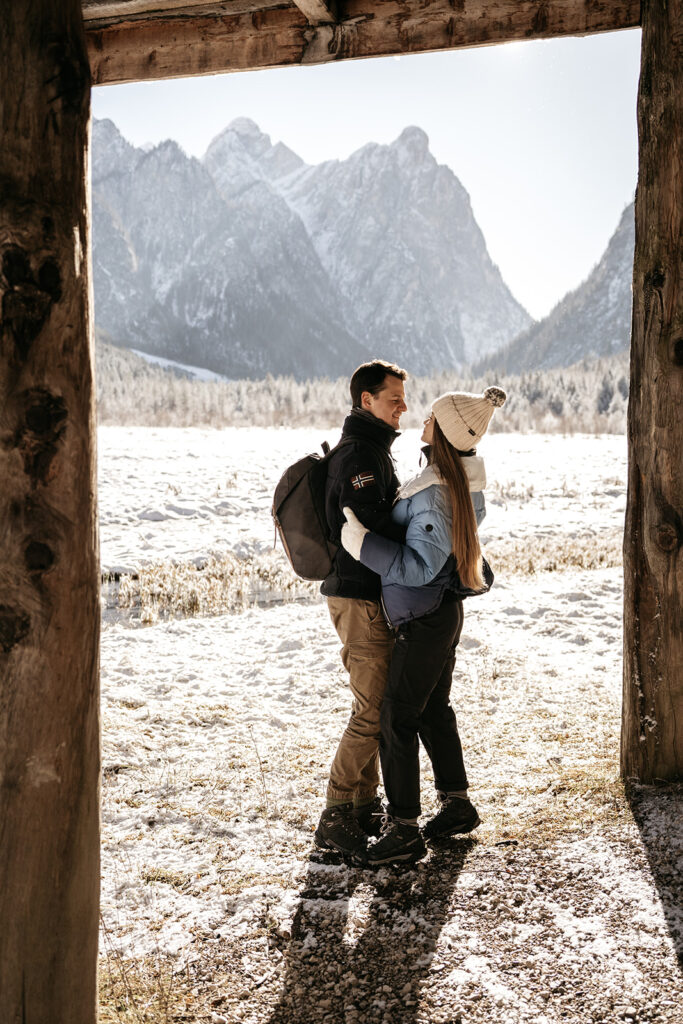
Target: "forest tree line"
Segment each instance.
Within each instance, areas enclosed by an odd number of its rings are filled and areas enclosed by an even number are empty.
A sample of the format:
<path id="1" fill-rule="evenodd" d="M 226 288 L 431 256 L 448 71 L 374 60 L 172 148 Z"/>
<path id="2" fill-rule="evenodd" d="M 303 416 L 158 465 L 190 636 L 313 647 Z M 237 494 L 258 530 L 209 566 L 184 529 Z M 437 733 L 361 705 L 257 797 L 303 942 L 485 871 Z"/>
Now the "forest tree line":
<path id="1" fill-rule="evenodd" d="M 148 363 L 134 352 L 97 341 L 98 418 L 101 425 L 199 427 L 258 426 L 339 426 L 350 407 L 347 379 L 298 381 L 291 377 L 268 377 L 263 380 L 198 380 L 189 375 Z M 503 414 L 493 418 L 493 431 L 559 433 L 625 433 L 628 392 L 628 353 L 584 362 L 568 368 L 528 372 L 518 375 L 489 373 L 485 378 L 448 370 L 428 377 L 411 377 L 406 385 L 409 409 L 401 421 L 406 429 L 420 425 L 434 397 L 448 390 L 480 391 L 494 383 L 504 388 L 509 396 Z"/>

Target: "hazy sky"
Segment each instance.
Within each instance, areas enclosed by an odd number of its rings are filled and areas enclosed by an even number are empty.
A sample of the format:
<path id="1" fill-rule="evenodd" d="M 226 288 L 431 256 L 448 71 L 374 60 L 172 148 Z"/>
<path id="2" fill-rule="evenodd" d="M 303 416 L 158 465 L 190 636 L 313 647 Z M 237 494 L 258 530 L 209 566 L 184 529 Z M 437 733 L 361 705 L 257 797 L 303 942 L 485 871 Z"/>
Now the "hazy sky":
<path id="1" fill-rule="evenodd" d="M 639 29 L 578 39 L 538 41 L 467 50 L 168 81 L 95 88 L 93 95 L 93 116 L 111 118 L 134 145 L 174 138 L 187 153 L 201 158 L 212 138 L 237 116 L 251 117 L 274 141 L 283 141 L 309 163 L 345 157 L 369 141 L 389 143 L 408 125 L 419 125 L 427 132 L 434 157 L 451 168 L 468 191 L 491 254 L 516 298 L 536 317 L 543 317 L 567 292 L 584 280 L 603 252 L 625 206 L 633 198 L 637 174 L 636 102 L 640 48 Z"/>

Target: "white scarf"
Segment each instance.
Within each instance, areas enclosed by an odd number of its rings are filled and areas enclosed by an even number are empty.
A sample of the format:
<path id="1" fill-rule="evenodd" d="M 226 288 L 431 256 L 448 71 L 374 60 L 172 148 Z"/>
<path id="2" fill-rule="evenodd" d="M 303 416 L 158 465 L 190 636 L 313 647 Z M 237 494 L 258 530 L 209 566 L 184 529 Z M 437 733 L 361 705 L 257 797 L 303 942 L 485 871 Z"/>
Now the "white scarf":
<path id="1" fill-rule="evenodd" d="M 446 486 L 436 466 L 432 464 L 427 466 L 414 476 L 410 478 L 399 488 L 396 500 L 409 498 L 433 485 Z M 486 472 L 483 458 L 479 456 L 466 456 L 461 459 L 468 477 L 470 491 L 482 491 L 486 486 Z"/>

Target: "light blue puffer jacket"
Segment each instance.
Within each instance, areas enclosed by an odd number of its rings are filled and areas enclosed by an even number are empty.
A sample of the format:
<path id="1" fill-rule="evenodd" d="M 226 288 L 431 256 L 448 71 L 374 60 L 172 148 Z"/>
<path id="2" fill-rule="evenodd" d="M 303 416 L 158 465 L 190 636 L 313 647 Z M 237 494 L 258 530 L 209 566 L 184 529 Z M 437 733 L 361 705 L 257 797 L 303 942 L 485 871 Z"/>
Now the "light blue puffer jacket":
<path id="1" fill-rule="evenodd" d="M 395 627 L 433 611 L 439 606 L 447 588 L 464 594 L 451 551 L 451 504 L 447 487 L 441 483 L 436 467 L 429 466 L 400 488 L 397 501 L 392 510 L 392 519 L 406 528 L 405 545 L 371 532 L 364 536 L 360 557 L 362 563 L 380 575 L 382 582 L 382 598 L 385 615 L 390 625 Z M 470 492 L 478 526 L 486 514 L 483 490 L 485 476 L 482 459 L 473 456 L 462 458 L 471 484 L 479 489 Z"/>

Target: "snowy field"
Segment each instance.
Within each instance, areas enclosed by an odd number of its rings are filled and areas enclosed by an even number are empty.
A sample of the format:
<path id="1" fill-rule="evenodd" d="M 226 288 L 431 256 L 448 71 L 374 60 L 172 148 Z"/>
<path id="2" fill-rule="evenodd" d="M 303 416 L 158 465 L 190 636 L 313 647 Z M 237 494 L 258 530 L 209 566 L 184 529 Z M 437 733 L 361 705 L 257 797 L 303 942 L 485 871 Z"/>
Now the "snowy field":
<path id="1" fill-rule="evenodd" d="M 453 690 L 475 800 L 484 823 L 471 838 L 454 841 L 408 872 L 356 870 L 312 852 L 312 831 L 320 814 L 329 762 L 348 715 L 349 699 L 335 634 L 320 599 L 247 608 L 242 614 L 169 620 L 147 627 L 106 618 L 102 639 L 103 745 L 103 1021 L 312 1022 L 439 1024 L 652 1021 L 680 1024 L 683 995 L 679 961 L 683 948 L 680 884 L 683 852 L 680 793 L 642 790 L 629 805 L 617 778 L 621 678 L 621 569 L 499 574 L 491 594 L 468 601 Z M 257 558 L 273 545 L 269 500 L 285 465 L 333 434 L 314 430 L 200 430 L 101 428 L 99 438 L 102 564 L 111 572 L 165 560 L 188 561 L 226 552 Z M 481 443 L 489 475 L 488 514 L 480 532 L 495 572 L 497 550 L 513 540 L 531 560 L 538 547 L 612 543 L 622 528 L 625 503 L 625 439 L 616 437 L 498 435 Z M 413 471 L 419 450 L 418 434 L 409 430 L 395 446 L 401 476 Z M 433 784 L 423 764 L 424 811 L 434 809 Z"/>
<path id="2" fill-rule="evenodd" d="M 99 433 L 101 548 L 103 570 L 119 570 L 162 559 L 187 560 L 230 549 L 242 558 L 273 547 L 273 527 L 269 512 L 275 485 L 285 466 L 307 452 L 318 450 L 323 439 L 336 444 L 335 432 L 311 429 L 228 428 L 218 431 L 195 429 L 101 427 Z M 622 531 L 625 505 L 626 438 L 614 435 L 586 436 L 495 434 L 487 436 L 478 451 L 486 460 L 488 478 L 488 514 L 482 528 L 482 541 L 489 547 L 498 539 L 589 535 L 599 536 L 605 531 Z M 401 435 L 393 449 L 402 479 L 416 471 L 419 452 L 419 433 L 413 429 Z"/>

